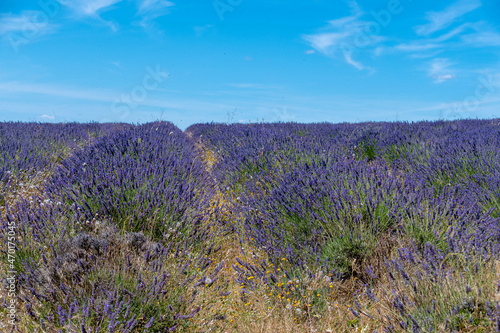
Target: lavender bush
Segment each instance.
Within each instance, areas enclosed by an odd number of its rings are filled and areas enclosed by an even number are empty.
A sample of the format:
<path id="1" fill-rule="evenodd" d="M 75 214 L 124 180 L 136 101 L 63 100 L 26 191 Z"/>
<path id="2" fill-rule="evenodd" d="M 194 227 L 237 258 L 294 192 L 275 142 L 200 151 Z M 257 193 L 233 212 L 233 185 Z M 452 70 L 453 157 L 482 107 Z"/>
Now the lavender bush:
<path id="1" fill-rule="evenodd" d="M 125 124 L 100 124 L 96 123 L 86 124 L 67 123 L 63 124 L 20 123 L 12 122 L 8 123 L 0 123 L 0 207 L 10 198 L 12 202 L 15 196 L 22 196 L 25 192 L 29 193 L 47 177 L 56 165 L 73 152 L 102 135 L 115 131 L 121 130 L 130 126 Z M 31 188 L 22 190 L 26 185 Z"/>
<path id="2" fill-rule="evenodd" d="M 32 323 L 24 329 L 33 329 L 91 332 L 126 332 L 139 331 L 162 332 L 184 328 L 200 309 L 193 303 L 199 289 L 210 287 L 221 267 L 214 264 L 207 255 L 217 250 L 210 244 L 209 223 L 202 223 L 204 212 L 212 194 L 212 180 L 197 157 L 194 145 L 182 132 L 170 123 L 153 123 L 110 132 L 84 146 L 62 161 L 40 189 L 42 193 L 31 200 L 23 200 L 6 208 L 6 213 L 2 219 L 2 226 L 6 231 L 8 222 L 15 221 L 18 227 L 17 260 L 19 290 L 18 297 Z"/>
<path id="3" fill-rule="evenodd" d="M 144 231 L 158 238 L 168 236 L 174 229 L 181 232 L 189 222 L 185 223 L 186 218 L 192 221 L 199 217 L 211 196 L 212 180 L 205 171 L 202 161 L 196 157 L 195 147 L 182 132 L 170 123 L 158 123 L 138 126 L 128 131 L 104 138 L 76 153 L 69 159 L 65 160 L 47 183 L 44 190 L 50 200 L 59 200 L 79 211 L 90 221 L 95 215 L 110 217 L 122 228 L 131 231 Z"/>

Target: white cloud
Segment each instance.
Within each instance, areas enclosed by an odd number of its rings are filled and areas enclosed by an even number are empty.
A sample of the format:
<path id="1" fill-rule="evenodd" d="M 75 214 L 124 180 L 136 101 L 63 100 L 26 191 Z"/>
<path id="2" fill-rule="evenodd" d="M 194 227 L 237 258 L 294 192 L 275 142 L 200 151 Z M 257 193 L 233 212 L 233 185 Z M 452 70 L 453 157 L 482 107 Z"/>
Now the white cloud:
<path id="1" fill-rule="evenodd" d="M 434 82 L 439 83 L 440 83 L 451 79 L 455 77 L 451 74 L 445 74 L 441 75 L 437 75 L 433 77 L 437 80 Z"/>
<path id="2" fill-rule="evenodd" d="M 427 41 L 416 41 L 418 42 L 404 43 L 395 46 L 395 49 L 400 51 L 407 52 L 414 52 L 427 51 L 435 49 L 442 47 L 442 45 L 438 43 L 435 43 Z"/>
<path id="3" fill-rule="evenodd" d="M 111 64 L 117 68 L 121 70 L 125 70 L 125 66 L 124 68 L 119 61 L 113 61 L 109 63 Z"/>
<path id="4" fill-rule="evenodd" d="M 129 93 L 126 91 L 108 91 L 78 88 L 69 88 L 56 85 L 27 83 L 11 81 L 12 82 L 0 82 L 0 102 L 5 99 L 15 97 L 16 101 L 22 101 L 23 99 L 29 101 L 33 100 L 36 95 L 45 96 L 59 97 L 70 100 L 76 100 L 84 102 L 103 102 L 109 106 L 109 110 L 111 110 L 112 103 L 116 102 L 124 93 Z M 207 102 L 194 100 L 191 98 L 176 98 L 174 95 L 162 98 L 154 98 L 152 92 L 152 96 L 147 98 L 139 104 L 143 107 L 159 107 L 190 111 L 197 109 L 201 110 L 205 109 L 224 108 L 228 108 L 227 104 L 222 104 L 218 102 Z M 24 96 L 28 98 L 20 98 Z"/>
<path id="5" fill-rule="evenodd" d="M 460 35 L 463 32 L 468 29 L 473 27 L 473 25 L 469 23 L 464 23 L 448 32 L 434 39 L 437 42 L 441 42 L 449 40 L 456 36 Z"/>
<path id="6" fill-rule="evenodd" d="M 10 13 L 1 14 L 0 19 L 0 34 L 5 34 L 14 31 L 22 31 L 26 24 L 30 22 L 30 19 L 34 12 L 35 11 L 25 11 L 18 15 Z"/>
<path id="7" fill-rule="evenodd" d="M 352 10 L 351 15 L 329 21 L 327 25 L 315 33 L 301 36 L 314 50 L 331 57 L 342 57 L 345 62 L 360 70 L 371 69 L 362 63 L 359 58 L 363 51 L 368 52 L 373 57 L 394 53 L 408 53 L 411 58 L 432 58 L 445 51 L 473 48 L 496 47 L 500 46 L 500 33 L 496 32 L 496 27 L 484 21 L 463 22 L 462 17 L 482 6 L 481 0 L 459 0 L 440 11 L 426 13 L 427 23 L 413 28 L 417 34 L 416 38 L 405 38 L 396 43 L 391 43 L 391 39 L 372 32 L 374 23 L 359 7 L 355 1 L 348 1 Z M 454 74 L 446 73 L 432 73 L 435 82 L 443 82 L 454 78 Z M 439 65 L 438 61 L 433 65 Z"/>
<path id="8" fill-rule="evenodd" d="M 356 12 L 356 13 L 350 16 L 340 18 L 328 21 L 328 22 L 331 27 L 338 28 L 342 28 L 346 26 L 347 25 L 357 24 L 357 20 L 361 17 L 363 13 L 359 11 Z"/>
<path id="9" fill-rule="evenodd" d="M 422 35 L 429 35 L 433 33 L 448 27 L 458 19 L 468 13 L 480 7 L 482 2 L 479 0 L 460 0 L 458 1 L 439 12 L 428 12 L 426 17 L 429 22 L 427 24 L 415 27 L 417 34 Z"/>
<path id="10" fill-rule="evenodd" d="M 101 23 L 110 27 L 114 32 L 118 29 L 116 24 L 112 22 L 102 19 L 101 14 L 105 11 L 110 10 L 113 8 L 112 6 L 122 1 L 123 0 L 66 0 L 64 1 L 58 0 L 61 4 L 65 5 L 71 9 L 76 17 L 76 19 L 91 18 Z"/>
<path id="11" fill-rule="evenodd" d="M 448 68 L 453 65 L 448 59 L 444 58 L 436 58 L 428 63 L 427 71 L 429 76 L 433 78 L 435 83 L 441 83 L 449 80 L 454 78 L 452 71 Z"/>
<path id="12" fill-rule="evenodd" d="M 143 18 L 139 24 L 145 28 L 150 28 L 152 25 L 154 20 L 159 17 L 166 15 L 170 13 L 170 7 L 173 7 L 175 4 L 172 2 L 167 0 L 137 0 L 138 11 L 137 14 Z"/>
<path id="13" fill-rule="evenodd" d="M 359 70 L 361 70 L 365 68 L 361 63 L 353 59 L 351 54 L 347 53 L 344 54 L 345 61 L 349 64 L 353 66 Z"/>
<path id="14" fill-rule="evenodd" d="M 443 42 L 450 42 L 454 37 L 456 41 L 460 34 L 468 29 L 472 28 L 472 24 L 466 23 L 457 27 L 446 33 L 434 38 L 426 38 L 420 39 L 406 43 L 397 44 L 394 48 L 397 50 L 405 52 L 417 52 L 428 51 L 446 47 Z M 451 45 L 448 43 L 448 47 Z"/>
<path id="15" fill-rule="evenodd" d="M 483 46 L 500 46 L 500 34 L 494 31 L 477 31 L 477 32 L 469 34 L 462 36 L 462 41 L 469 45 L 478 47 Z"/>
<path id="16" fill-rule="evenodd" d="M 51 116 L 46 114 L 43 115 L 38 117 L 45 120 L 54 120 L 55 118 L 55 116 Z"/>
<path id="17" fill-rule="evenodd" d="M 371 26 L 374 22 L 361 19 L 366 13 L 363 13 L 355 1 L 348 1 L 352 11 L 351 15 L 328 21 L 328 24 L 316 33 L 303 35 L 302 38 L 315 50 L 327 56 L 335 56 L 340 53 L 345 62 L 360 70 L 370 68 L 363 65 L 360 61 L 353 58 L 354 49 L 358 51 L 364 49 L 370 50 L 374 48 L 385 40 L 385 38 L 369 32 Z"/>
<path id="18" fill-rule="evenodd" d="M 138 0 L 138 7 L 139 5 L 138 14 L 141 15 L 147 14 L 149 15 L 153 15 L 156 17 L 163 16 L 169 12 L 168 8 L 174 6 L 173 2 L 165 0 Z"/>
<path id="19" fill-rule="evenodd" d="M 111 8 L 107 8 L 113 5 L 122 1 L 123 0 L 73 0 L 69 1 L 65 1 L 61 3 L 71 8 L 80 16 L 86 16 L 99 17 L 99 13 L 107 9 Z"/>
<path id="20" fill-rule="evenodd" d="M 348 37 L 352 37 L 356 31 L 346 31 L 344 32 L 339 32 L 321 33 L 309 35 L 304 35 L 303 38 L 310 43 L 311 46 L 318 51 L 324 54 L 329 55 L 333 52 L 334 47 L 339 45 L 343 41 L 345 41 Z"/>
<path id="21" fill-rule="evenodd" d="M 70 89 L 58 86 L 39 84 L 34 84 L 18 82 L 0 82 L 0 93 L 5 93 L 9 94 L 16 93 L 27 93 L 45 95 L 61 97 L 66 98 L 87 100 L 100 101 L 105 101 L 112 100 L 113 96 L 99 91 L 90 91 L 75 89 Z"/>
<path id="22" fill-rule="evenodd" d="M 23 11 L 19 14 L 5 13 L 0 15 L 0 34 L 5 36 L 11 33 L 17 33 L 26 39 L 33 39 L 56 31 L 58 27 L 57 25 L 47 20 L 47 15 L 40 11 L 26 10 L 28 11 Z"/>
<path id="23" fill-rule="evenodd" d="M 346 1 L 348 5 L 351 9 L 352 13 L 357 14 L 363 13 L 359 5 L 356 0 L 346 0 Z"/>
<path id="24" fill-rule="evenodd" d="M 449 50 L 471 48 L 475 48 L 496 47 L 500 46 L 500 34 L 492 27 L 485 22 L 480 21 L 473 23 L 465 23 L 458 26 L 445 33 L 433 38 L 425 37 L 408 42 L 395 45 L 391 50 L 411 53 L 412 58 L 424 58 L 432 56 L 445 50 Z"/>

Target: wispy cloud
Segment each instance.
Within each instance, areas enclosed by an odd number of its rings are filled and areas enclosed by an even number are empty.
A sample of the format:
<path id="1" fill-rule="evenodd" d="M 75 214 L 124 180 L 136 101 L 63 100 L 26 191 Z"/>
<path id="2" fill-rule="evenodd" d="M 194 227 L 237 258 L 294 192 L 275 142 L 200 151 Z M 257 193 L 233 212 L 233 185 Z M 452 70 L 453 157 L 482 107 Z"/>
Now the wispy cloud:
<path id="1" fill-rule="evenodd" d="M 141 17 L 140 25 L 146 28 L 151 27 L 155 19 L 170 13 L 170 9 L 175 5 L 173 2 L 166 0 L 137 0 L 138 11 L 137 15 Z"/>
<path id="2" fill-rule="evenodd" d="M 138 13 L 140 15 L 149 15 L 153 17 L 157 17 L 165 15 L 169 12 L 169 7 L 175 6 L 173 2 L 165 0 L 139 0 L 138 3 L 139 8 Z"/>
<path id="3" fill-rule="evenodd" d="M 120 69 L 121 70 L 125 70 L 125 66 L 124 68 L 119 61 L 114 61 L 110 63 L 115 66 L 115 67 Z"/>
<path id="4" fill-rule="evenodd" d="M 310 43 L 311 46 L 318 51 L 326 55 L 331 55 L 333 52 L 336 46 L 338 46 L 341 42 L 354 35 L 355 31 L 347 31 L 345 32 L 338 32 L 320 33 L 308 35 L 304 35 L 303 38 Z"/>
<path id="5" fill-rule="evenodd" d="M 38 117 L 39 118 L 45 120 L 54 120 L 55 118 L 55 116 L 53 115 L 49 115 L 45 114 Z"/>
<path id="6" fill-rule="evenodd" d="M 73 9 L 74 12 L 81 16 L 99 17 L 99 14 L 105 10 L 109 10 L 111 6 L 122 1 L 123 0 L 73 0 L 71 1 L 65 1 L 62 3 Z"/>
<path id="7" fill-rule="evenodd" d="M 448 59 L 444 58 L 435 58 L 427 64 L 428 66 L 427 71 L 429 76 L 434 79 L 434 83 L 441 83 L 449 80 L 454 78 L 454 74 L 450 68 L 453 64 Z"/>
<path id="8" fill-rule="evenodd" d="M 500 33 L 497 32 L 494 27 L 483 21 L 471 22 L 461 24 L 443 33 L 436 37 L 430 37 L 424 36 L 411 41 L 398 44 L 391 48 L 395 51 L 410 53 L 413 58 L 423 58 L 433 56 L 445 50 L 454 50 L 470 48 L 481 48 L 496 47 L 500 46 Z"/>
<path id="9" fill-rule="evenodd" d="M 415 40 L 410 42 L 398 44 L 394 48 L 399 51 L 408 52 L 419 52 L 433 50 L 445 47 L 444 42 L 448 42 L 452 40 L 459 41 L 460 34 L 465 31 L 472 28 L 473 24 L 465 23 L 455 28 L 450 31 L 439 36 L 434 38 L 424 38 Z M 449 42 L 448 44 L 448 48 L 450 46 Z"/>
<path id="10" fill-rule="evenodd" d="M 118 29 L 115 23 L 108 21 L 104 20 L 101 16 L 102 13 L 106 11 L 111 10 L 113 5 L 121 2 L 123 0 L 73 0 L 61 2 L 65 5 L 72 9 L 77 19 L 91 18 L 102 24 L 109 26 L 114 32 Z"/>
<path id="11" fill-rule="evenodd" d="M 77 89 L 70 89 L 56 85 L 40 84 L 11 81 L 9 82 L 0 82 L 0 93 L 14 94 L 21 93 L 26 93 L 44 95 L 66 98 L 96 101 L 112 101 L 114 96 L 114 95 L 100 91 Z"/>
<path id="12" fill-rule="evenodd" d="M 345 61 L 349 64 L 353 66 L 359 70 L 363 70 L 365 67 L 361 62 L 357 61 L 352 58 L 352 54 L 348 53 L 345 52 L 344 55 Z"/>
<path id="13" fill-rule="evenodd" d="M 360 70 L 371 69 L 360 60 L 362 53 L 368 53 L 372 56 L 379 56 L 392 53 L 406 53 L 413 58 L 432 58 L 445 51 L 465 49 L 470 47 L 477 48 L 496 47 L 500 46 L 500 33 L 496 32 L 496 27 L 483 21 L 464 21 L 464 16 L 483 6 L 480 0 L 459 0 L 439 11 L 427 12 L 425 18 L 427 23 L 413 28 L 415 34 L 415 38 L 398 38 L 394 36 L 387 37 L 376 34 L 366 33 L 374 23 L 366 12 L 362 11 L 356 1 L 347 1 L 351 9 L 351 15 L 329 21 L 327 25 L 320 29 L 316 33 L 303 35 L 302 38 L 316 51 L 330 57 L 342 57 L 345 62 Z M 452 78 L 446 74 L 436 76 L 436 82 L 443 82 Z"/>
<path id="14" fill-rule="evenodd" d="M 349 1 L 348 3 L 351 8 L 351 15 L 328 21 L 328 24 L 316 33 L 303 35 L 302 38 L 315 50 L 325 55 L 335 57 L 340 52 L 345 62 L 360 70 L 368 68 L 359 61 L 353 58 L 353 49 L 372 48 L 384 40 L 383 37 L 375 35 L 368 35 L 364 32 L 369 24 L 373 24 L 373 22 L 361 19 L 366 13 L 363 12 L 355 1 Z"/>
<path id="15" fill-rule="evenodd" d="M 446 28 L 463 16 L 481 6 L 481 0 L 459 0 L 441 11 L 437 12 L 427 12 L 426 18 L 429 22 L 426 24 L 415 27 L 415 31 L 420 35 L 428 35 Z"/>
<path id="16" fill-rule="evenodd" d="M 19 14 L 5 13 L 0 15 L 0 35 L 6 36 L 11 33 L 21 33 L 23 38 L 32 39 L 47 34 L 55 32 L 59 26 L 50 22 L 40 22 L 40 11 L 25 10 Z"/>
<path id="17" fill-rule="evenodd" d="M 62 87 L 58 85 L 31 83 L 11 81 L 7 82 L 0 82 L 0 95 L 8 96 L 9 98 L 13 96 L 30 96 L 29 101 L 34 95 L 58 97 L 77 100 L 84 102 L 103 102 L 111 106 L 123 92 L 115 91 L 107 91 L 88 89 Z M 177 98 L 171 96 L 163 98 L 148 98 L 139 104 L 144 107 L 162 107 L 175 109 L 192 111 L 194 109 L 220 108 L 227 107 L 226 104 L 198 101 L 188 98 Z M 17 101 L 23 99 L 16 97 Z"/>
<path id="18" fill-rule="evenodd" d="M 490 46 L 496 47 L 500 46 L 500 35 L 498 32 L 490 30 L 491 31 L 478 31 L 462 36 L 462 41 L 466 44 L 471 46 L 482 47 L 492 47 Z"/>
<path id="19" fill-rule="evenodd" d="M 397 50 L 405 52 L 417 52 L 433 50 L 439 48 L 443 46 L 442 44 L 426 40 L 421 40 L 423 41 L 418 41 L 407 43 L 403 43 L 395 46 L 394 48 Z"/>

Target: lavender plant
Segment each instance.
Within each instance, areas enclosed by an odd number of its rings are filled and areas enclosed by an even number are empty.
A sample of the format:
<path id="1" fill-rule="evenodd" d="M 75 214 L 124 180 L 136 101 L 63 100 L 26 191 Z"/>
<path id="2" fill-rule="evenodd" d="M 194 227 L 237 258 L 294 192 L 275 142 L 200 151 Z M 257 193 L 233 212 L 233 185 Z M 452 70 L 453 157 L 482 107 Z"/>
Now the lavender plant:
<path id="1" fill-rule="evenodd" d="M 1 220 L 2 228 L 6 230 L 8 222 L 15 221 L 18 228 L 17 254 L 24 259 L 17 262 L 19 287 L 18 301 L 25 306 L 26 314 L 30 319 L 29 329 L 93 332 L 126 332 L 139 331 L 162 332 L 182 329 L 190 326 L 189 321 L 200 310 L 194 302 L 199 288 L 209 288 L 220 269 L 206 256 L 215 250 L 210 241 L 209 224 L 202 224 L 203 214 L 212 193 L 212 183 L 196 154 L 194 143 L 171 123 L 153 123 L 110 132 L 78 150 L 61 162 L 33 200 L 22 200 L 9 207 Z"/>

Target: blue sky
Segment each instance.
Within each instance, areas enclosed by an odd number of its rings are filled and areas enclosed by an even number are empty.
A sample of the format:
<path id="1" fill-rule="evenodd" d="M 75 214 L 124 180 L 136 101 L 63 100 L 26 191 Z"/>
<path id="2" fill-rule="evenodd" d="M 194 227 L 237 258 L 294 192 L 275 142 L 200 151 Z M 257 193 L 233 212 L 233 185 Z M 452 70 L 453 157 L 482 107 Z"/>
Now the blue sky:
<path id="1" fill-rule="evenodd" d="M 66 121 L 107 121 L 146 122 L 160 119 L 172 121 L 181 128 L 200 122 L 253 122 L 257 121 L 338 122 L 454 119 L 500 117 L 500 2 L 493 0 L 423 1 L 340 1 L 214 0 L 185 2 L 158 0 L 49 0 L 33 1 L 3 0 L 0 6 L 0 120 L 59 122 Z"/>

